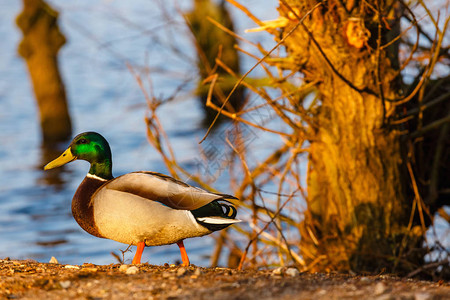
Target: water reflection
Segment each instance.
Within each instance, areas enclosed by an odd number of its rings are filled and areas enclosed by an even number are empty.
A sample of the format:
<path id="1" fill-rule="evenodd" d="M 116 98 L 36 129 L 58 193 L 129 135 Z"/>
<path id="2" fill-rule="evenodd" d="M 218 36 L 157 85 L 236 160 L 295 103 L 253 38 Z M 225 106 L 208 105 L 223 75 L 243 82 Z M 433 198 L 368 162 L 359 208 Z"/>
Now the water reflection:
<path id="1" fill-rule="evenodd" d="M 62 244 L 69 242 L 65 239 L 55 239 L 57 240 L 43 241 L 38 241 L 37 240 L 36 245 L 46 247 L 51 247 Z"/>

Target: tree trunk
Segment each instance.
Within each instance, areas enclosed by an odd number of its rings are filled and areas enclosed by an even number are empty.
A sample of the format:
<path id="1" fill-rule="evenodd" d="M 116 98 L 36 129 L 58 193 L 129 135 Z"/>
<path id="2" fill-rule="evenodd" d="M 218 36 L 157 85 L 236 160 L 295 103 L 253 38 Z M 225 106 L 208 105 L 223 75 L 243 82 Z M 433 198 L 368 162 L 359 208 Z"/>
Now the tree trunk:
<path id="1" fill-rule="evenodd" d="M 385 124 L 396 108 L 381 99 L 380 89 L 386 99 L 395 99 L 399 93 L 396 82 L 397 54 L 394 47 L 377 51 L 378 37 L 377 13 L 369 8 L 353 7 L 354 1 L 348 1 L 345 8 L 342 1 L 327 1 L 315 10 L 284 42 L 290 57 L 294 58 L 293 68 L 305 73 L 305 82 L 318 81 L 317 90 L 321 104 L 315 116 L 315 123 L 311 131 L 308 177 L 308 208 L 300 228 L 302 237 L 299 249 L 312 271 L 350 270 L 363 271 L 394 270 L 406 270 L 408 265 L 398 263 L 400 244 L 417 245 L 421 240 L 419 231 L 406 237 L 411 205 L 404 195 L 401 167 L 402 161 L 399 139 L 399 131 Z M 280 14 L 292 21 L 283 30 L 283 37 L 298 23 L 295 14 L 301 17 L 315 5 L 316 1 L 298 0 L 294 1 L 281 1 Z M 391 23 L 392 30 L 383 29 L 380 43 L 389 42 L 389 35 L 399 26 Z M 384 16 L 394 17 L 396 10 L 384 11 Z M 390 6 L 392 1 L 387 1 L 381 9 Z M 373 9 L 377 7 L 376 1 L 370 1 Z"/>
<path id="2" fill-rule="evenodd" d="M 59 30 L 57 24 L 57 20 L 58 14 L 42 0 L 23 0 L 24 7 L 22 12 L 17 18 L 17 24 L 22 31 L 24 36 L 18 48 L 18 52 L 26 61 L 40 113 L 40 120 L 43 138 L 44 143 L 63 141 L 70 137 L 71 133 L 71 123 L 66 100 L 66 96 L 64 86 L 58 68 L 57 53 L 62 45 L 65 43 L 65 39 Z"/>

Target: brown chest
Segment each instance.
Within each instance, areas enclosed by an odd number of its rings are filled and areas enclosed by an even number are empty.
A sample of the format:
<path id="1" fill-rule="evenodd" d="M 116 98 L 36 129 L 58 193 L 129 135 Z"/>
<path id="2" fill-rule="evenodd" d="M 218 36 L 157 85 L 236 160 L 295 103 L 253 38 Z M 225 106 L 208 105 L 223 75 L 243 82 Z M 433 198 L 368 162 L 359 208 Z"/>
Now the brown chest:
<path id="1" fill-rule="evenodd" d="M 72 213 L 75 219 L 80 226 L 82 228 L 87 232 L 92 235 L 103 238 L 98 229 L 95 223 L 94 214 L 94 207 L 91 202 L 91 197 L 97 190 L 101 186 L 106 182 L 95 178 L 87 176 L 80 185 L 77 190 L 73 198 L 72 203 Z"/>

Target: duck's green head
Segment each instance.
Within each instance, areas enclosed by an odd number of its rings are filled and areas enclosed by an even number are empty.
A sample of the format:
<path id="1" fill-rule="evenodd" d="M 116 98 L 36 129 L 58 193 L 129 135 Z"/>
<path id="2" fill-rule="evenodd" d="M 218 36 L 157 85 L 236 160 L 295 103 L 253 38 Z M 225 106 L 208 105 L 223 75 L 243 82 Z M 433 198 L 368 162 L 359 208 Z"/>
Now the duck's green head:
<path id="1" fill-rule="evenodd" d="M 112 168 L 111 151 L 108 143 L 104 137 L 95 132 L 86 132 L 78 135 L 73 139 L 70 145 L 59 157 L 47 164 L 44 168 L 46 170 L 52 169 L 58 167 L 75 160 L 79 159 L 88 161 L 91 165 L 89 173 L 106 179 L 112 179 Z"/>

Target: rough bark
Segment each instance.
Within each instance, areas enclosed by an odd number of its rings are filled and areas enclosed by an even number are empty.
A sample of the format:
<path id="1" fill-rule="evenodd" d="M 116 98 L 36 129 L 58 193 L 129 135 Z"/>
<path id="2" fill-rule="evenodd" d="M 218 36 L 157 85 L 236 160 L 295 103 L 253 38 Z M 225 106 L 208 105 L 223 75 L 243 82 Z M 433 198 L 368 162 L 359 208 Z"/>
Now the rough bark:
<path id="1" fill-rule="evenodd" d="M 65 39 L 59 30 L 57 24 L 58 13 L 41 0 L 23 0 L 24 7 L 22 12 L 17 18 L 17 24 L 22 31 L 24 36 L 18 48 L 18 52 L 25 60 L 28 68 L 40 114 L 40 121 L 44 143 L 62 141 L 70 137 L 71 133 L 71 123 L 67 105 L 65 90 L 61 76 L 58 67 L 57 54 L 62 45 L 65 43 Z"/>
<path id="2" fill-rule="evenodd" d="M 308 208 L 304 220 L 299 227 L 303 237 L 300 244 L 301 252 L 313 271 L 350 270 L 361 271 L 394 270 L 406 269 L 412 265 L 398 263 L 400 244 L 408 244 L 408 249 L 420 242 L 420 233 L 414 228 L 406 239 L 411 203 L 404 196 L 401 167 L 402 161 L 398 131 L 386 125 L 386 120 L 394 113 L 394 108 L 380 96 L 379 78 L 384 98 L 396 98 L 398 91 L 396 80 L 397 53 L 390 53 L 391 49 L 377 51 L 378 33 L 378 24 L 375 11 L 368 7 L 356 7 L 355 1 L 349 1 L 344 7 L 342 1 L 326 1 L 318 8 L 285 41 L 289 56 L 295 59 L 294 68 L 304 73 L 306 82 L 318 81 L 317 88 L 321 104 L 315 115 L 315 123 L 311 131 L 308 179 Z M 281 1 L 280 14 L 291 20 L 281 33 L 283 37 L 297 24 L 295 14 L 301 17 L 315 5 L 317 1 L 299 0 L 295 1 Z M 387 1 L 382 8 L 386 16 L 395 16 L 396 8 L 386 11 L 393 1 Z M 390 31 L 383 26 L 381 40 L 384 45 L 389 39 Z M 376 1 L 369 1 L 373 8 L 377 7 Z M 421 260 L 420 256 L 407 261 Z M 392 32 L 398 24 L 391 24 Z"/>

